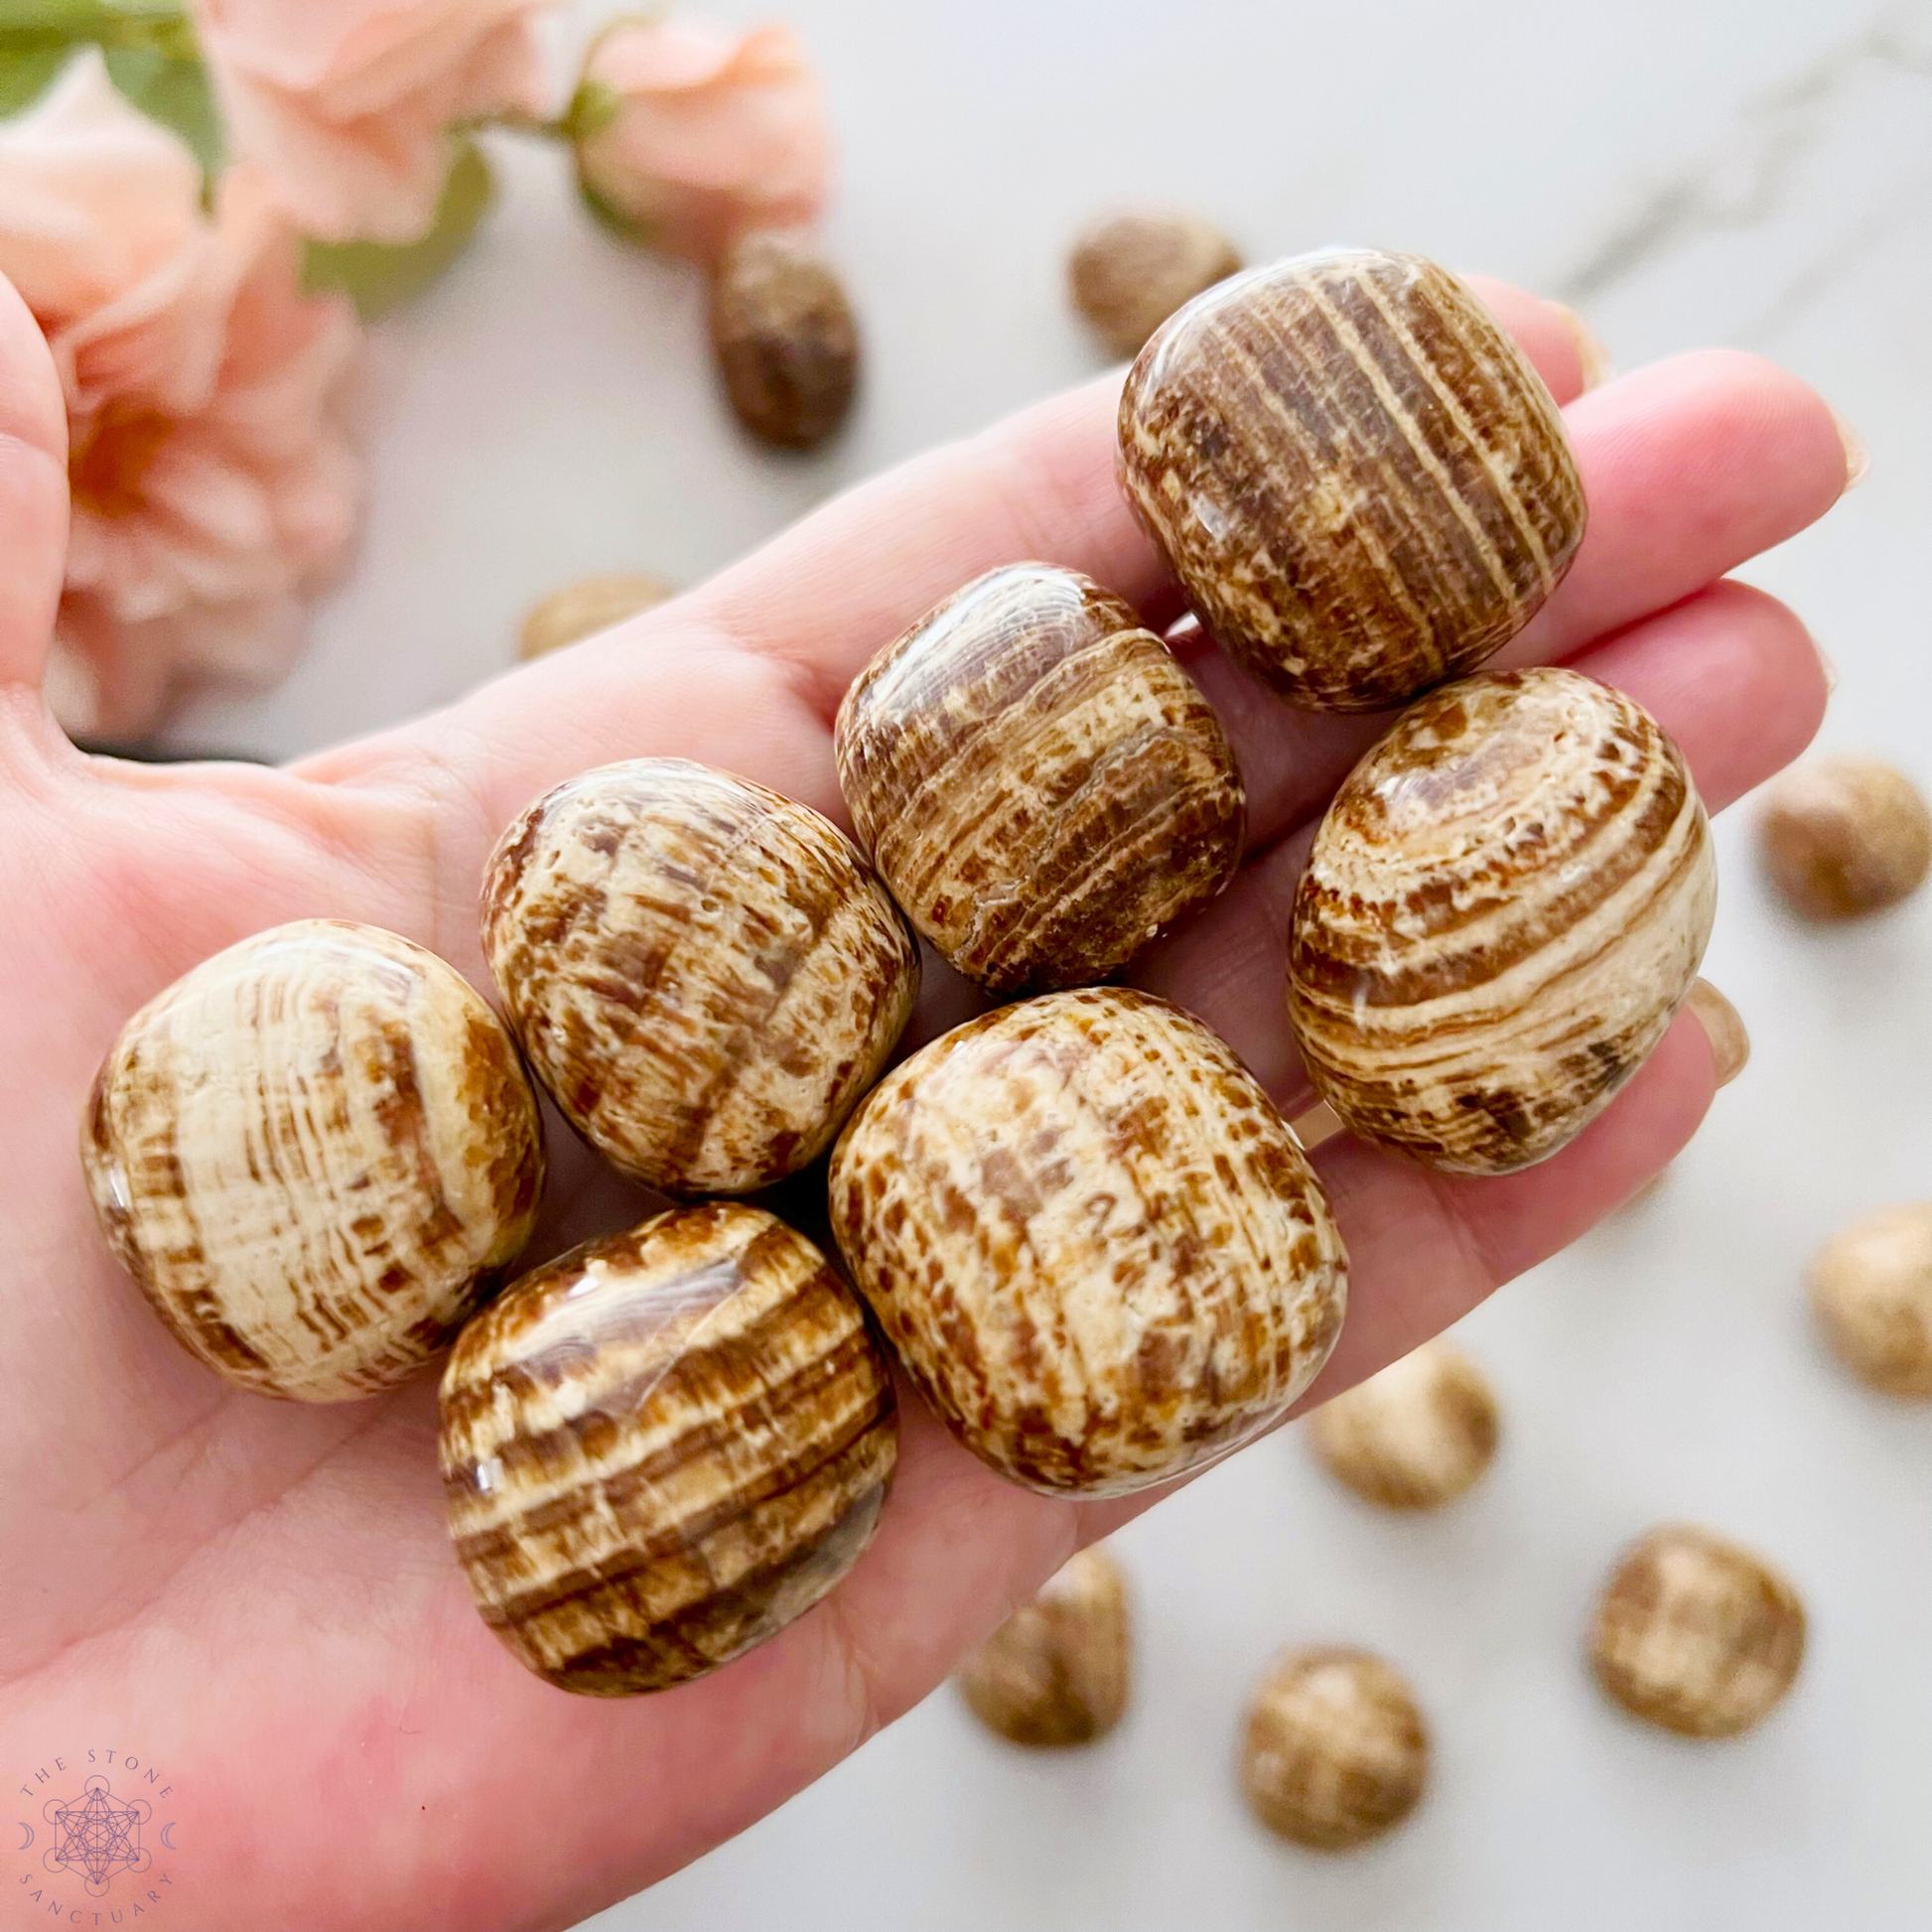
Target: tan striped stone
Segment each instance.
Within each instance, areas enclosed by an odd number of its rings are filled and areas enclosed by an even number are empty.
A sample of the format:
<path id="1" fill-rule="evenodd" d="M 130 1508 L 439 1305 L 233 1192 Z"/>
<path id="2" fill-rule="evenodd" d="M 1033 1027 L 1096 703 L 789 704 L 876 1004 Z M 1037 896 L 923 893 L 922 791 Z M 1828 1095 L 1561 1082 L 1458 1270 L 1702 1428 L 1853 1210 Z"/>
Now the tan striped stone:
<path id="1" fill-rule="evenodd" d="M 1164 1002 L 1123 988 L 1058 993 L 984 1016 L 943 1035 L 890 1073 L 860 1108 L 833 1153 L 830 1197 L 835 1236 L 855 1279 L 926 1399 L 968 1449 L 1011 1478 L 1046 1492 L 1125 1494 L 1200 1465 L 1266 1430 L 1312 1380 L 1339 1332 L 1345 1305 L 1346 1255 L 1316 1177 L 1264 1091 L 1206 1027 Z"/>
<path id="2" fill-rule="evenodd" d="M 1555 1154 L 1603 1109 L 1659 1042 L 1694 982 L 1716 912 L 1717 869 L 1706 818 L 1677 747 L 1632 700 L 1575 672 L 1551 669 L 1477 674 L 1415 704 L 1348 776 L 1321 823 L 1293 906 L 1287 1004 L 1312 1086 L 1352 1133 L 1449 1172 L 1495 1174 Z"/>
<path id="3" fill-rule="evenodd" d="M 1241 1777 L 1250 1806 L 1268 1828 L 1295 1843 L 1324 1851 L 1350 1850 L 1385 1835 L 1413 1811 L 1426 1789 L 1431 1754 L 1427 1727 L 1409 1685 L 1389 1664 L 1364 1650 L 1324 1645 L 1290 1651 L 1279 1658 L 1257 1686 L 1249 1705 L 1242 1738 Z"/>
<path id="4" fill-rule="evenodd" d="M 1689 1525 L 1664 1525 L 1649 1531 L 1621 1556 L 1598 1600 L 1591 1635 L 1591 1664 L 1603 1691 L 1635 1716 L 1681 1735 L 1709 1738 L 1736 1735 L 1760 1723 L 1786 1696 L 1802 1663 L 1806 1636 L 1804 1605 L 1787 1580 L 1752 1553 L 1709 1531 Z"/>
<path id="5" fill-rule="evenodd" d="M 916 940 L 851 842 L 825 818 L 762 787 L 682 759 L 641 759 L 589 770 L 538 799 L 504 834 L 486 872 L 483 939 L 509 1017 L 532 1067 L 576 1128 L 621 1170 L 672 1193 L 747 1193 L 802 1168 L 827 1146 L 892 1049 L 908 1019 L 919 979 Z"/>
<path id="6" fill-rule="evenodd" d="M 1442 268 L 1414 255 L 1346 249 L 1298 257 L 1231 277 L 1177 312 L 1149 343 L 1130 371 L 1119 408 L 1122 486 L 1209 631 L 1244 666 L 1298 704 L 1340 711 L 1385 708 L 1478 665 L 1524 626 L 1565 575 L 1583 536 L 1587 508 L 1560 415 L 1541 379 L 1469 290 Z"/>
<path id="7" fill-rule="evenodd" d="M 1868 1386 L 1894 1397 L 1921 1402 L 1932 1400 L 1932 1200 L 1894 1204 L 1863 1215 L 1838 1231 L 1814 1254 L 1805 1274 L 1809 1296 L 1824 1336 L 1837 1356 Z"/>
<path id="8" fill-rule="evenodd" d="M 1920 889 L 1932 871 L 1932 805 L 1905 772 L 1875 758 L 1843 755 L 1806 759 L 1779 774 L 1765 789 L 1758 816 L 1760 850 L 1769 878 L 1788 906 L 1803 918 L 1825 921 L 1862 917 L 1902 902 Z"/>
<path id="9" fill-rule="evenodd" d="M 1087 984 L 1108 978 L 1163 929 L 1225 887 L 1240 863 L 1246 798 L 1232 752 L 1212 708 L 1160 639 L 1142 627 L 1131 607 L 1074 571 L 1028 562 L 991 571 L 946 601 L 871 661 L 849 689 L 838 715 L 835 744 L 840 782 L 858 836 L 911 921 L 957 969 L 997 993 Z"/>
<path id="10" fill-rule="evenodd" d="M 529 608 L 520 629 L 519 654 L 527 660 L 543 656 L 612 627 L 674 597 L 676 587 L 652 572 L 624 572 L 588 577 L 554 591 Z"/>
<path id="11" fill-rule="evenodd" d="M 984 1724 L 1013 1742 L 1033 1747 L 1059 1747 L 1092 1743 L 1112 1732 L 1127 1709 L 1132 1675 L 1132 1619 L 1125 1576 L 1104 1545 L 1082 1550 L 1050 1578 L 1033 1600 L 1014 1612 L 959 1669 L 954 1679 L 967 1705 Z"/>
<path id="12" fill-rule="evenodd" d="M 451 1533 L 482 1615 L 521 1663 L 565 1691 L 620 1697 L 666 1688 L 712 1671 L 773 1635 L 819 1601 L 851 1568 L 875 1532 L 897 1455 L 897 1422 L 890 1370 L 855 1298 L 813 1246 L 769 1215 L 739 1203 L 672 1208 L 624 1234 L 587 1244 L 523 1278 L 464 1329 L 442 1381 L 440 1448 Z"/>
<path id="13" fill-rule="evenodd" d="M 1495 1455 L 1499 1435 L 1498 1405 L 1485 1375 L 1464 1352 L 1441 1336 L 1420 1346 L 1365 1381 L 1321 1404 L 1303 1425 L 1311 1448 L 1335 1479 L 1366 1500 L 1390 1509 L 1423 1510 L 1441 1508 L 1460 1496 L 1480 1478 Z"/>
<path id="14" fill-rule="evenodd" d="M 1095 222 L 1078 237 L 1069 255 L 1068 278 L 1072 300 L 1111 354 L 1125 357 L 1135 355 L 1160 324 L 1191 298 L 1243 267 L 1233 243 L 1209 222 L 1188 210 L 1155 205 L 1141 205 L 1118 209 Z"/>
<path id="15" fill-rule="evenodd" d="M 232 1382 L 261 1393 L 321 1403 L 362 1397 L 401 1381 L 442 1348 L 523 1249 L 534 1219 L 545 1172 L 536 1103 L 507 1035 L 483 1001 L 443 960 L 385 930 L 326 919 L 275 927 L 214 955 L 130 1019 L 95 1078 L 80 1148 L 89 1190 L 108 1241 L 182 1344 Z"/>

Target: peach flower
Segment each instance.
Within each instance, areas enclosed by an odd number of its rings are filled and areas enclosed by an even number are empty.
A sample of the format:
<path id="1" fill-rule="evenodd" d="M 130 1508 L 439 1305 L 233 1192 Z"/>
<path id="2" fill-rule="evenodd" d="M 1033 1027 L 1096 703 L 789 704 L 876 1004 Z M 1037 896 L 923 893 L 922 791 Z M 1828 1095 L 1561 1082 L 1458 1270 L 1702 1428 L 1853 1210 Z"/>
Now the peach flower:
<path id="1" fill-rule="evenodd" d="M 551 0 L 192 0 L 199 41 L 213 79 L 233 156 L 262 165 L 306 233 L 327 240 L 412 241 L 430 227 L 451 154 L 446 130 L 459 121 L 508 113 L 539 117 L 548 110 L 543 59 L 533 20 Z"/>
<path id="2" fill-rule="evenodd" d="M 606 31 L 590 50 L 576 108 L 579 174 L 587 191 L 616 217 L 637 228 L 649 243 L 701 262 L 715 263 L 735 233 L 748 228 L 801 224 L 815 218 L 824 201 L 830 149 L 821 88 L 795 34 L 782 24 L 757 27 L 741 38 L 700 20 L 677 18 L 657 22 L 621 21 Z"/>
<path id="3" fill-rule="evenodd" d="M 69 727 L 121 735 L 151 725 L 180 686 L 213 675 L 259 681 L 284 668 L 300 637 L 298 598 L 340 561 L 352 531 L 360 479 L 335 410 L 360 332 L 345 301 L 305 299 L 298 291 L 299 240 L 258 170 L 238 166 L 223 179 L 212 218 L 202 210 L 200 168 L 181 140 L 134 110 L 111 84 L 97 50 L 77 55 L 30 113 L 0 126 L 0 265 L 43 326 L 68 401 L 72 525 L 49 695 Z"/>

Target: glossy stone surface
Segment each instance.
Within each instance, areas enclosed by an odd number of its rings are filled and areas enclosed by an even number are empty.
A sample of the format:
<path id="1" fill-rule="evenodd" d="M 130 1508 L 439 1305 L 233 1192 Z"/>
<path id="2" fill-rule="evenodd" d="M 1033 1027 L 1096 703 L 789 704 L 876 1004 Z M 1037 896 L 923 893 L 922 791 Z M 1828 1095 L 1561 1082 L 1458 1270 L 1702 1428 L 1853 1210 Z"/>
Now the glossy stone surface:
<path id="1" fill-rule="evenodd" d="M 1658 1043 L 1694 982 L 1716 912 L 1716 862 L 1705 816 L 1679 751 L 1647 714 L 1622 695 L 1567 669 L 1477 674 L 1416 703 L 1357 765 L 1324 815 L 1293 906 L 1287 1004 L 1312 1085 L 1352 1133 L 1450 1173 L 1508 1173 L 1553 1155 L 1600 1113 Z"/>
<path id="2" fill-rule="evenodd" d="M 405 1379 L 442 1348 L 521 1252 L 535 1217 L 545 1170 L 536 1103 L 508 1036 L 485 1003 L 440 958 L 386 930 L 340 921 L 311 919 L 270 929 L 216 954 L 162 993 L 128 1022 L 97 1072 L 80 1146 L 89 1192 L 108 1242 L 180 1342 L 233 1384 L 264 1394 L 323 1403 L 365 1397 Z"/>
<path id="3" fill-rule="evenodd" d="M 1061 1747 L 1095 1742 L 1116 1727 L 1128 1705 L 1132 1671 L 1132 1622 L 1126 1580 L 1116 1560 L 1098 1545 L 1078 1553 L 1047 1581 L 1034 1600 L 1018 1609 L 959 1669 L 954 1680 L 971 1711 L 987 1725 L 1013 1742 L 1032 1747 Z"/>
<path id="4" fill-rule="evenodd" d="M 1253 1693 L 1243 1730 L 1240 1767 L 1243 1789 L 1255 1814 L 1275 1833 L 1310 1849 L 1336 1851 L 1353 1849 L 1389 1832 L 1414 1810 L 1427 1784 L 1430 1752 L 1426 1724 L 1405 1680 L 1383 1660 L 1363 1651 L 1337 1646 L 1319 1646 L 1288 1652 L 1270 1670 Z"/>
<path id="5" fill-rule="evenodd" d="M 773 1635 L 821 1599 L 852 1567 L 875 1531 L 897 1457 L 897 1420 L 890 1372 L 856 1299 L 813 1246 L 769 1215 L 738 1203 L 670 1209 L 628 1232 L 583 1246 L 518 1281 L 464 1330 L 442 1380 L 440 1445 L 452 1537 L 482 1615 L 521 1663 L 564 1690 L 620 1697 L 666 1688 L 712 1671 Z"/>
<path id="6" fill-rule="evenodd" d="M 1484 1374 L 1462 1350 L 1438 1337 L 1314 1410 L 1304 1426 L 1315 1453 L 1336 1479 L 1366 1500 L 1391 1509 L 1422 1510 L 1443 1507 L 1464 1493 L 1480 1478 L 1494 1457 L 1500 1431 L 1497 1402 Z"/>
<path id="7" fill-rule="evenodd" d="M 857 386 L 860 349 L 857 326 L 841 281 L 807 237 L 786 231 L 755 231 L 734 241 L 713 275 L 710 316 L 713 346 L 732 406 L 744 426 L 761 441 L 783 448 L 810 449 L 829 437 L 844 421 Z"/>
<path id="8" fill-rule="evenodd" d="M 511 1023 L 533 1069 L 580 1132 L 621 1170 L 672 1193 L 748 1193 L 801 1168 L 823 1150 L 884 1062 L 908 1019 L 918 980 L 917 946 L 902 917 L 849 840 L 825 818 L 762 787 L 682 759 L 642 759 L 595 768 L 543 795 L 504 834 L 486 872 L 483 939 Z"/>
<path id="9" fill-rule="evenodd" d="M 873 659 L 846 693 L 834 735 L 840 782 L 858 837 L 912 922 L 957 969 L 997 993 L 1094 983 L 1115 973 L 1158 932 L 1224 888 L 1240 864 L 1246 799 L 1233 754 L 1211 706 L 1168 650 L 1125 603 L 1074 571 L 1029 562 L 991 571 L 948 599 Z"/>
<path id="10" fill-rule="evenodd" d="M 1565 575 L 1585 531 L 1586 503 L 1558 410 L 1541 380 L 1471 293 L 1450 274 L 1419 256 L 1339 249 L 1259 267 L 1221 283 L 1174 315 L 1145 346 L 1127 378 L 1119 415 L 1122 487 L 1210 632 L 1246 668 L 1300 705 L 1338 710 L 1384 709 L 1477 666 L 1524 626 Z"/>
<path id="11" fill-rule="evenodd" d="M 1315 1175 L 1268 1097 L 1219 1038 L 1175 1007 L 1131 990 L 1062 992 L 988 1014 L 943 1035 L 890 1073 L 856 1113 L 833 1154 L 829 1192 L 835 1236 L 854 1279 L 931 1406 L 968 1449 L 1012 1479 L 1051 1493 L 1125 1494 L 1199 1465 L 1267 1429 L 1311 1381 L 1338 1335 L 1345 1306 L 1346 1254 Z"/>
<path id="12" fill-rule="evenodd" d="M 1712 1738 L 1737 1734 L 1759 1724 L 1787 1694 L 1802 1662 L 1807 1628 L 1804 1607 L 1788 1581 L 1750 1552 L 1704 1529 L 1673 1524 L 1649 1531 L 1621 1557 L 1599 1599 L 1591 1635 L 1591 1662 L 1602 1689 L 1634 1716 L 1685 1736 Z"/>

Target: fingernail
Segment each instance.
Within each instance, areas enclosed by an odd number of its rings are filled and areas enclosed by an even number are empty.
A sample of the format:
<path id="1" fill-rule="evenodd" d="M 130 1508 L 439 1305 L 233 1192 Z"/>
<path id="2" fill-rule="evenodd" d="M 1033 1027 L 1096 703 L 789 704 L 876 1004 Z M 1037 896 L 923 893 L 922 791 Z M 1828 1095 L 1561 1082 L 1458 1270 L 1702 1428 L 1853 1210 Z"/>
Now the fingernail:
<path id="1" fill-rule="evenodd" d="M 1565 304 L 1553 301 L 1548 304 L 1559 316 L 1572 337 L 1578 356 L 1584 392 L 1587 392 L 1599 385 L 1615 372 L 1607 347 L 1579 313 Z"/>
<path id="2" fill-rule="evenodd" d="M 1840 683 L 1840 677 L 1835 661 L 1822 644 L 1814 637 L 1812 640 L 1824 678 L 1828 695 L 1835 693 Z"/>
<path id="3" fill-rule="evenodd" d="M 1700 978 L 1695 981 L 1687 1003 L 1707 1035 L 1716 1068 L 1716 1085 L 1722 1090 L 1742 1072 L 1750 1056 L 1750 1042 L 1745 1025 L 1734 1007 L 1710 981 Z"/>
<path id="4" fill-rule="evenodd" d="M 1847 492 L 1859 485 L 1870 470 L 1870 456 L 1863 440 L 1847 419 L 1835 408 L 1831 408 L 1831 413 L 1843 444 L 1846 461 L 1846 482 L 1844 487 Z"/>

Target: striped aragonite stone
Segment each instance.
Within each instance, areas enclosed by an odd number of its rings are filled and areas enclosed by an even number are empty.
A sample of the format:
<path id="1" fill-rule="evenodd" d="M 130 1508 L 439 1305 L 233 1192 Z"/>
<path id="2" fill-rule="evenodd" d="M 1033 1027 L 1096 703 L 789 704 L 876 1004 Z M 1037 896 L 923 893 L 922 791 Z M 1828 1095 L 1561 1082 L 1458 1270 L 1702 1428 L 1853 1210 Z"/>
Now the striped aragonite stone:
<path id="1" fill-rule="evenodd" d="M 1126 1581 L 1120 1566 L 1103 1546 L 1095 1546 L 1078 1553 L 1050 1578 L 1031 1602 L 1022 1605 L 959 1667 L 954 1680 L 967 1705 L 986 1725 L 1018 1744 L 1049 1748 L 1087 1744 L 1108 1735 L 1120 1722 L 1129 1702 L 1133 1668 L 1132 1611 Z"/>
<path id="2" fill-rule="evenodd" d="M 1538 375 L 1466 286 L 1423 257 L 1339 249 L 1260 267 L 1221 283 L 1178 312 L 1151 340 L 1130 371 L 1119 408 L 1121 485 L 1208 630 L 1242 665 L 1299 705 L 1337 710 L 1383 709 L 1477 666 L 1526 624 L 1565 575 L 1585 531 L 1586 501 L 1557 407 Z"/>
<path id="3" fill-rule="evenodd" d="M 1591 1664 L 1602 1690 L 1635 1716 L 1681 1735 L 1708 1739 L 1736 1735 L 1759 1724 L 1788 1694 L 1802 1663 L 1808 1626 L 1803 1603 L 1789 1581 L 1755 1554 L 1709 1530 L 1669 1523 L 1650 1530 L 1623 1553 L 1602 1588 L 1593 1619 L 1590 1643 Z"/>
<path id="4" fill-rule="evenodd" d="M 1307 1439 L 1330 1473 L 1356 1494 L 1387 1509 L 1436 1510 L 1456 1499 L 1477 1481 L 1493 1460 L 1499 1437 L 1498 1404 L 1487 1379 L 1471 1358 L 1444 1337 L 1437 1337 L 1317 1408 L 1305 1424 Z"/>
<path id="5" fill-rule="evenodd" d="M 1204 1463 L 1268 1428 L 1311 1381 L 1338 1335 L 1345 1304 L 1346 1254 L 1316 1177 L 1268 1096 L 1217 1036 L 1180 1010 L 1136 991 L 1097 988 L 1049 995 L 969 1021 L 897 1066 L 862 1104 L 833 1153 L 830 1197 L 835 1236 L 854 1277 L 913 1379 L 959 1441 L 999 1472 L 1046 1493 L 1126 1494 Z"/>
<path id="6" fill-rule="evenodd" d="M 1284 1653 L 1254 1688 L 1243 1728 L 1240 1768 L 1244 1790 L 1253 1811 L 1272 1831 L 1293 1842 L 1323 1851 L 1345 1851 L 1368 1843 L 1398 1826 L 1423 1798 L 1429 1775 L 1430 1745 L 1427 1725 L 1407 1681 L 1383 1659 L 1359 1649 L 1319 1644 Z"/>
<path id="7" fill-rule="evenodd" d="M 1659 1042 L 1694 982 L 1716 912 L 1717 865 L 1705 815 L 1677 747 L 1631 699 L 1569 669 L 1476 674 L 1414 705 L 1350 773 L 1321 823 L 1293 905 L 1287 1000 L 1311 1084 L 1352 1133 L 1450 1173 L 1505 1173 L 1553 1155 L 1598 1115 Z"/>
<path id="8" fill-rule="evenodd" d="M 897 1456 L 897 1421 L 890 1369 L 855 1297 L 811 1244 L 768 1214 L 740 1203 L 675 1207 L 622 1234 L 584 1245 L 518 1281 L 464 1329 L 442 1380 L 440 1449 L 452 1537 L 481 1613 L 516 1658 L 552 1684 L 583 1695 L 625 1696 L 678 1685 L 729 1662 L 800 1617 L 847 1574 L 875 1532 Z"/>
<path id="9" fill-rule="evenodd" d="M 82 1127 L 81 1152 L 88 1186 L 106 1239 L 184 1346 L 235 1384 L 265 1394 L 320 1403 L 353 1399 L 398 1383 L 440 1350 L 518 1257 L 533 1224 L 545 1171 L 536 1102 L 506 1033 L 483 1000 L 441 959 L 391 932 L 347 922 L 313 919 L 266 930 L 205 961 L 130 1019 L 98 1071 Z"/>
<path id="10" fill-rule="evenodd" d="M 1168 650 L 1125 603 L 1072 570 L 1027 562 L 993 570 L 948 599 L 874 658 L 849 689 L 838 715 L 835 742 L 840 783 L 859 838 L 911 921 L 958 970 L 997 993 L 1090 984 L 1109 977 L 1170 923 L 1225 887 L 1240 863 L 1246 800 L 1236 760 L 1212 707 Z"/>
<path id="11" fill-rule="evenodd" d="M 826 1147 L 884 1062 L 908 1019 L 919 979 L 916 939 L 853 844 L 823 816 L 762 787 L 685 759 L 647 759 L 596 768 L 564 783 L 534 802 L 504 834 L 487 868 L 483 906 L 483 943 L 510 1021 L 532 1067 L 574 1126 L 620 1170 L 673 1193 L 749 1193 L 805 1166 Z"/>

